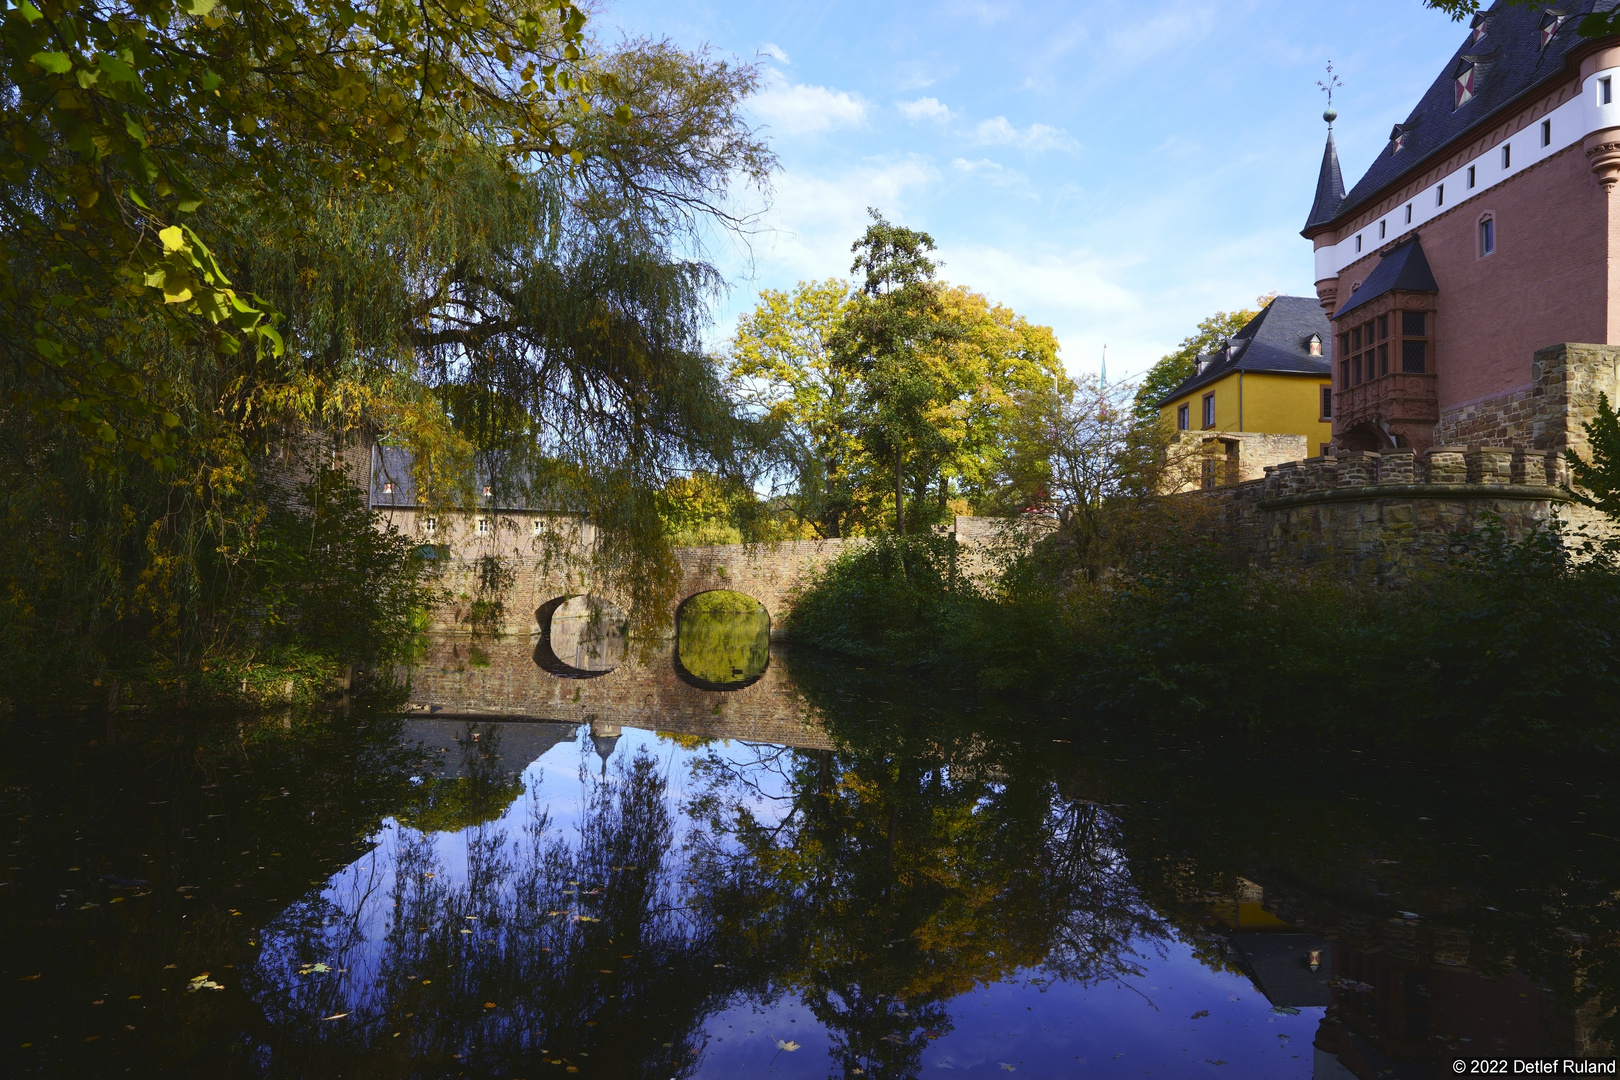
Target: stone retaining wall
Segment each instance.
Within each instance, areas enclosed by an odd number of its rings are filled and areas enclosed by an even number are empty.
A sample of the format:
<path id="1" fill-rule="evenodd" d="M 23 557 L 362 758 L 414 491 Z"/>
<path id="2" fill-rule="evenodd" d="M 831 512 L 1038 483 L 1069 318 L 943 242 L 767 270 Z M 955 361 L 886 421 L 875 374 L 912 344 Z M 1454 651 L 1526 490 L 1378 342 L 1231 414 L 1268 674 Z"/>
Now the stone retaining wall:
<path id="1" fill-rule="evenodd" d="M 1409 450 L 1355 452 L 1288 463 L 1268 470 L 1266 479 L 1201 494 L 1218 508 L 1221 530 L 1252 564 L 1267 567 L 1328 567 L 1349 580 L 1383 585 L 1400 583 L 1433 572 L 1477 543 L 1476 528 L 1488 515 L 1496 518 L 1510 538 L 1526 535 L 1555 515 L 1603 534 L 1611 526 L 1574 503 L 1561 485 L 1568 480 L 1558 452 L 1497 447 L 1439 447 L 1418 456 Z"/>

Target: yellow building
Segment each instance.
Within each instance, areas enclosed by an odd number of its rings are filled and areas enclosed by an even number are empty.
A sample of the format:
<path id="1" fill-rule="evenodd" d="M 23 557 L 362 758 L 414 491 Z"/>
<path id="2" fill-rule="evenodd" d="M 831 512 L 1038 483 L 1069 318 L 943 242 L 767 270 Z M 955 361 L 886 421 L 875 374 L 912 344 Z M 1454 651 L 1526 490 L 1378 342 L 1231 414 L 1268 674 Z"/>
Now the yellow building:
<path id="1" fill-rule="evenodd" d="M 1162 423 L 1179 434 L 1179 442 L 1221 450 L 1220 457 L 1236 466 L 1225 473 L 1225 483 L 1263 476 L 1263 466 L 1326 453 L 1332 437 L 1332 390 L 1330 358 L 1325 355 L 1330 338 L 1327 316 L 1315 298 L 1278 296 L 1217 351 L 1198 357 L 1194 374 L 1160 401 Z M 1210 469 L 1206 467 L 1204 486 L 1212 485 Z"/>

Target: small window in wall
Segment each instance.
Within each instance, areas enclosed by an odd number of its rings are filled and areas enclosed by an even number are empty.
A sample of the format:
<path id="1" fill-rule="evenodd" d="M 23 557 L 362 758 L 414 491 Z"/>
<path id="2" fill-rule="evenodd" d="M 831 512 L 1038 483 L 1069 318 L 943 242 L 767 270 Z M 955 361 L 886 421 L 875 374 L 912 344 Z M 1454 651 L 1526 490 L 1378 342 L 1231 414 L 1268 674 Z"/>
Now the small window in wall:
<path id="1" fill-rule="evenodd" d="M 491 531 L 491 520 L 487 517 L 481 517 L 477 519 L 477 531 L 478 535 L 488 535 Z"/>
<path id="2" fill-rule="evenodd" d="M 1387 220 L 1381 220 L 1379 223 L 1379 236 L 1381 240 L 1387 237 Z"/>
<path id="3" fill-rule="evenodd" d="M 1443 183 L 1436 186 L 1436 196 L 1435 200 L 1436 206 L 1442 206 L 1444 203 L 1445 189 Z"/>
<path id="4" fill-rule="evenodd" d="M 1504 144 L 1501 150 L 1501 167 L 1504 171 L 1511 167 L 1511 144 Z"/>
<path id="5" fill-rule="evenodd" d="M 1327 421 L 1332 418 L 1332 387 L 1323 385 L 1320 389 L 1320 420 Z"/>
<path id="6" fill-rule="evenodd" d="M 436 518 L 432 517 L 427 517 L 424 522 L 424 533 L 430 535 L 436 533 L 437 523 Z"/>
<path id="7" fill-rule="evenodd" d="M 1177 410 L 1177 429 L 1183 431 L 1189 430 L 1190 426 L 1190 405 L 1186 404 L 1181 404 Z"/>
<path id="8" fill-rule="evenodd" d="M 1544 147 L 1550 146 L 1551 140 L 1551 118 L 1543 120 L 1540 126 L 1541 144 Z"/>
<path id="9" fill-rule="evenodd" d="M 1409 203 L 1405 208 L 1405 224 L 1411 224 L 1413 219 L 1413 209 L 1412 204 Z"/>
<path id="10" fill-rule="evenodd" d="M 1469 189 L 1473 189 L 1476 185 L 1476 166 L 1470 165 L 1467 170 L 1466 179 L 1466 184 Z"/>
<path id="11" fill-rule="evenodd" d="M 1202 403 L 1202 427 L 1208 429 L 1215 427 L 1215 394 L 1212 392 L 1203 396 Z"/>
<path id="12" fill-rule="evenodd" d="M 1599 105 L 1609 105 L 1613 103 L 1611 77 L 1603 77 L 1597 80 L 1597 97 Z"/>
<path id="13" fill-rule="evenodd" d="M 543 530 L 543 520 L 539 518 L 535 518 L 532 522 L 531 530 L 533 535 L 538 536 L 542 534 Z"/>
<path id="14" fill-rule="evenodd" d="M 1359 253 L 1362 251 L 1362 236 L 1358 233 L 1355 238 L 1355 251 Z"/>
<path id="15" fill-rule="evenodd" d="M 1494 253 L 1494 218 L 1486 214 L 1479 222 L 1479 250 L 1480 258 Z"/>

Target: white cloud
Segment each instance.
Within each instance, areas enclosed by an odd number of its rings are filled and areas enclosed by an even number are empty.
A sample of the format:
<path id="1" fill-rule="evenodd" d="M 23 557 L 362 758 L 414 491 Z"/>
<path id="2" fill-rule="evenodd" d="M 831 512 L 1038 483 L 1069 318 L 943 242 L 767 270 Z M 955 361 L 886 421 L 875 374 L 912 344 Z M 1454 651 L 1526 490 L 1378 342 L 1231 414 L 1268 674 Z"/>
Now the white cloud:
<path id="1" fill-rule="evenodd" d="M 945 123 L 952 119 L 952 111 L 935 97 L 923 97 L 913 101 L 897 103 L 896 107 L 909 121 L 916 122 L 925 120 L 937 123 Z"/>
<path id="2" fill-rule="evenodd" d="M 772 57 L 779 62 L 785 64 L 791 63 L 787 53 L 779 46 L 773 43 L 768 42 L 761 45 L 758 50 L 761 55 Z"/>
<path id="3" fill-rule="evenodd" d="M 988 145 L 1007 145 L 1035 151 L 1058 149 L 1072 152 L 1079 149 L 1079 144 L 1063 130 L 1039 123 L 1032 123 L 1028 128 L 1018 129 L 1004 116 L 998 116 L 981 122 L 974 128 L 973 137 L 978 143 Z"/>
<path id="4" fill-rule="evenodd" d="M 834 128 L 859 125 L 865 118 L 868 106 L 860 96 L 822 86 L 789 83 L 777 72 L 766 88 L 751 100 L 749 107 L 781 134 L 795 135 L 826 131 Z"/>
<path id="5" fill-rule="evenodd" d="M 987 158 L 982 158 L 972 161 L 958 157 L 952 160 L 951 165 L 957 170 L 970 173 L 989 170 L 999 172 L 1003 170 L 1002 165 Z"/>

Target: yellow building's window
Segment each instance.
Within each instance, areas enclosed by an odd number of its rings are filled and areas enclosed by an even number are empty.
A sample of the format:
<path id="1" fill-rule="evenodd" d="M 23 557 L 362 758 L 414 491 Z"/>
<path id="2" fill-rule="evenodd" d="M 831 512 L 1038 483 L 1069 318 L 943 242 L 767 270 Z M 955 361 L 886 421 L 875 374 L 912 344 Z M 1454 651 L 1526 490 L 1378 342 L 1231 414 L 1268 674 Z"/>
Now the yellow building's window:
<path id="1" fill-rule="evenodd" d="M 1189 430 L 1190 425 L 1190 406 L 1187 404 L 1181 404 L 1177 410 L 1177 429 L 1183 431 Z"/>
<path id="2" fill-rule="evenodd" d="M 1208 429 L 1215 427 L 1215 396 L 1212 392 L 1203 396 L 1202 403 L 1202 427 Z"/>

